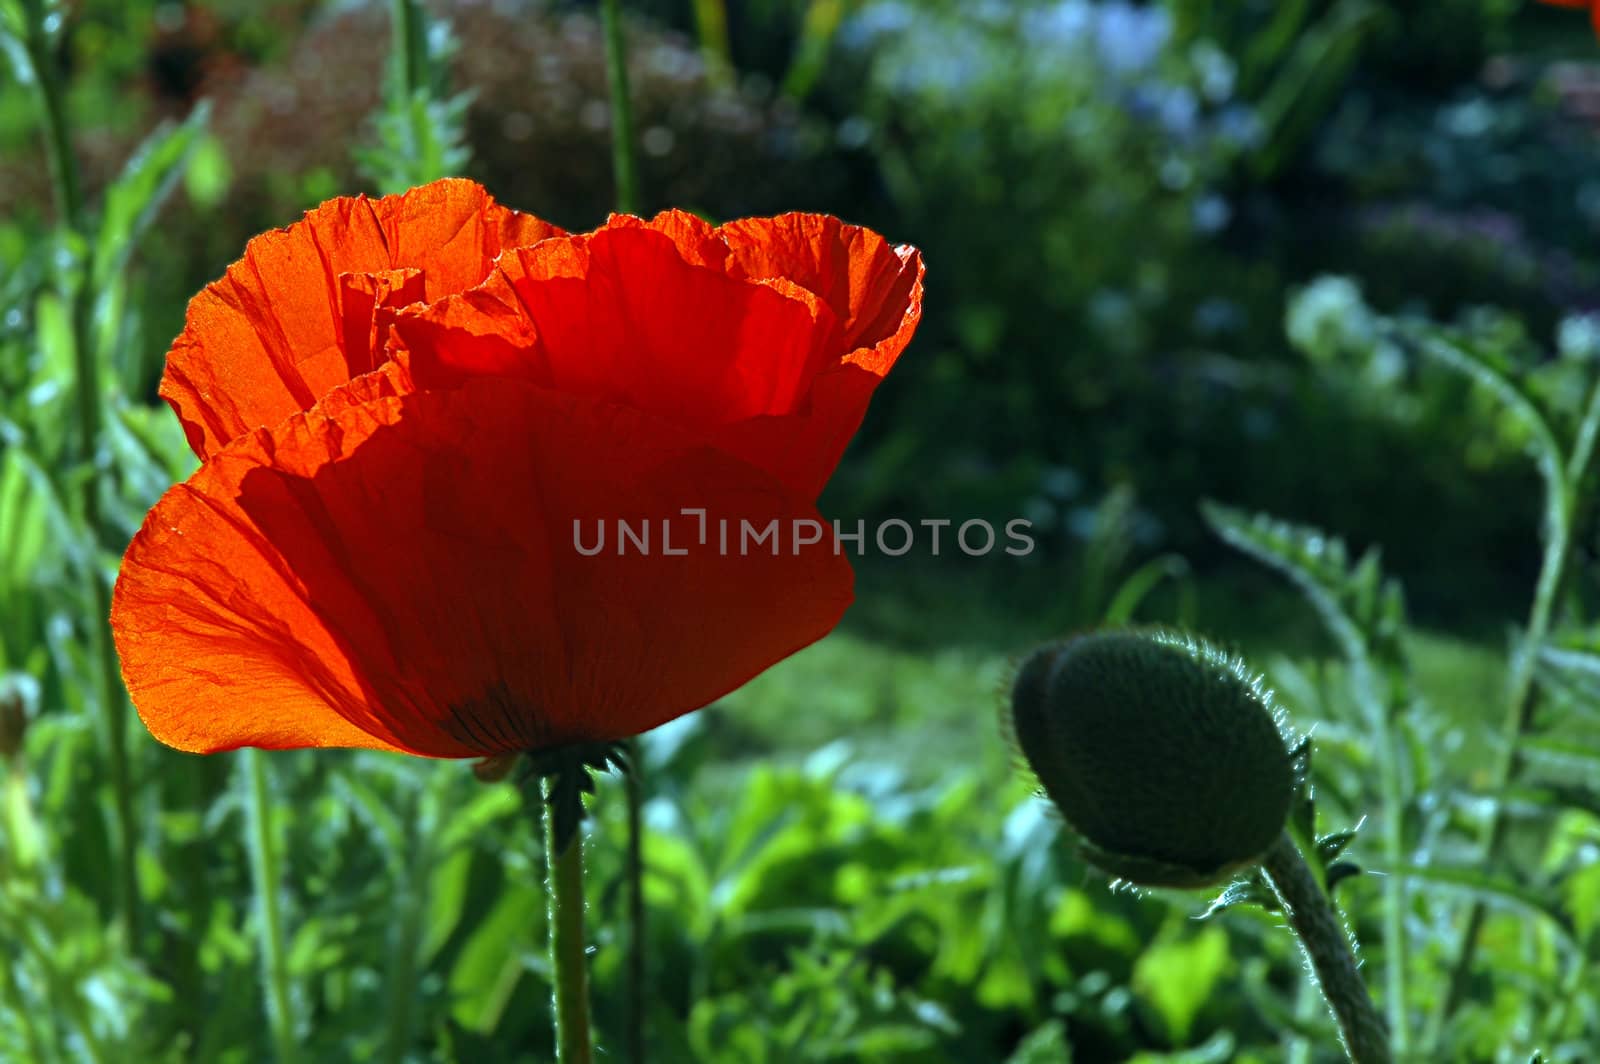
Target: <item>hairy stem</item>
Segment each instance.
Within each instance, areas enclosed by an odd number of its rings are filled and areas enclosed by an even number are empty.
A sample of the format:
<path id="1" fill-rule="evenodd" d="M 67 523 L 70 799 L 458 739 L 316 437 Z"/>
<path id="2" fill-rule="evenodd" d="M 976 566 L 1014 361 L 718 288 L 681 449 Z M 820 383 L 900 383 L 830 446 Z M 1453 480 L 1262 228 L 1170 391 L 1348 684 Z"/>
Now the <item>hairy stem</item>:
<path id="1" fill-rule="evenodd" d="M 1387 1031 L 1360 976 L 1350 940 L 1337 913 L 1318 880 L 1291 838 L 1285 833 L 1268 852 L 1261 866 L 1281 905 L 1288 923 L 1298 938 L 1321 991 L 1335 1019 L 1345 1051 L 1353 1064 L 1390 1064 L 1393 1060 Z"/>
<path id="2" fill-rule="evenodd" d="M 636 737 L 628 741 L 628 770 L 625 776 L 628 823 L 626 876 L 628 881 L 629 928 L 628 951 L 628 1027 L 626 1040 L 631 1064 L 644 1064 L 646 1057 L 644 1032 L 647 1003 L 646 980 L 646 916 L 643 891 L 643 832 L 642 817 L 643 787 L 640 745 Z"/>
<path id="3" fill-rule="evenodd" d="M 255 749 L 241 750 L 248 781 L 247 815 L 249 823 L 248 843 L 257 911 L 263 979 L 266 992 L 266 1011 L 277 1059 L 282 1064 L 298 1060 L 299 1054 L 294 1032 L 289 990 L 288 955 L 279 901 L 281 886 L 281 870 L 276 841 L 271 826 L 268 785 L 264 753 Z"/>
<path id="4" fill-rule="evenodd" d="M 548 875 L 548 909 L 557 1053 L 557 1064 L 593 1064 L 592 1038 L 590 1031 L 587 964 L 585 949 L 583 874 L 581 831 L 574 834 L 563 851 L 558 851 L 554 804 L 547 800 L 544 826 Z M 547 799 L 555 797 L 553 780 Z"/>

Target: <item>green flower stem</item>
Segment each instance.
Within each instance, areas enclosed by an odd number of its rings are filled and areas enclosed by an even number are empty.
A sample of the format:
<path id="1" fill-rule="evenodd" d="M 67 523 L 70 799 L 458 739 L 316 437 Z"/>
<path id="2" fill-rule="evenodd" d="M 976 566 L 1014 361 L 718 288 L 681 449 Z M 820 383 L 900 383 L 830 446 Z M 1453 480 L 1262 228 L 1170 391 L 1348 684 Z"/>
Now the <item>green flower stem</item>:
<path id="1" fill-rule="evenodd" d="M 392 49 L 397 88 L 408 106 L 418 90 L 426 87 L 423 82 L 428 60 L 420 16 L 416 8 L 417 0 L 391 0 L 391 9 L 393 42 Z"/>
<path id="2" fill-rule="evenodd" d="M 1361 978 L 1350 941 L 1327 894 L 1292 839 L 1284 833 L 1266 855 L 1261 866 L 1281 905 L 1290 928 L 1294 931 L 1338 1027 L 1343 1046 L 1352 1064 L 1390 1064 L 1394 1059 L 1389 1046 L 1389 1035 Z"/>
<path id="3" fill-rule="evenodd" d="M 558 1064 L 594 1064 L 590 1027 L 587 962 L 585 948 L 583 873 L 581 830 L 573 835 L 563 852 L 558 852 L 554 801 L 546 800 L 544 829 L 547 856 L 549 932 Z M 554 799 L 554 784 L 552 780 L 547 799 Z"/>
<path id="4" fill-rule="evenodd" d="M 630 927 L 628 943 L 628 1029 L 625 1039 L 632 1064 L 645 1062 L 644 1016 L 646 1005 L 645 911 L 643 895 L 641 758 L 637 739 L 630 739 L 627 744 L 626 800 L 628 805 L 628 833 L 626 870 Z M 622 213 L 633 213 L 639 210 L 638 179 L 626 53 L 619 0 L 602 0 L 601 13 L 604 32 L 611 115 L 613 176 L 616 190 L 616 209 Z M 697 16 L 704 16 L 704 3 L 697 6 Z M 722 32 L 725 46 L 725 19 Z"/>
<path id="5" fill-rule="evenodd" d="M 705 63 L 709 82 L 716 88 L 729 88 L 734 80 L 725 0 L 693 0 L 696 27 L 702 56 Z"/>
<path id="6" fill-rule="evenodd" d="M 1600 381 L 1592 387 L 1586 411 L 1560 482 L 1552 476 L 1546 487 L 1551 496 L 1548 510 L 1560 518 L 1550 521 L 1540 570 L 1522 644 L 1514 661 L 1506 716 L 1502 726 L 1499 754 L 1488 787 L 1488 794 L 1501 795 L 1514 777 L 1521 763 L 1520 743 L 1536 716 L 1541 692 L 1536 680 L 1536 668 L 1570 569 L 1573 528 L 1583 496 L 1600 431 Z M 1428 1044 L 1436 1046 L 1445 1025 L 1461 1002 L 1487 912 L 1486 904 L 1480 899 L 1472 904 L 1460 936 L 1445 993 L 1429 1025 Z M 1481 835 L 1482 862 L 1486 867 L 1495 863 L 1505 842 L 1508 824 L 1502 803 L 1496 801 Z"/>
<path id="7" fill-rule="evenodd" d="M 96 666 L 96 685 L 106 743 L 118 839 L 114 858 L 120 916 L 129 940 L 136 943 L 140 936 L 140 911 L 135 858 L 135 822 L 127 745 L 127 709 L 114 648 L 106 626 L 110 610 L 110 593 L 97 562 L 105 532 L 99 506 L 99 476 L 84 477 L 81 500 L 84 524 L 91 537 L 84 583 L 92 612 L 89 637 Z M 42 0 L 25 0 L 25 50 L 35 88 L 60 224 L 85 248 L 92 247 L 87 229 L 77 161 L 74 153 L 64 91 L 45 23 L 46 13 Z M 79 457 L 98 467 L 101 432 L 101 377 L 90 329 L 93 262 L 78 263 L 79 277 L 71 295 L 70 317 L 73 342 Z"/>
<path id="8" fill-rule="evenodd" d="M 638 182 L 626 54 L 619 0 L 601 0 L 601 13 L 605 44 L 611 115 L 613 170 L 616 187 L 616 207 L 622 213 L 633 213 L 639 209 Z"/>
<path id="9" fill-rule="evenodd" d="M 282 1064 L 289 1064 L 300 1057 L 294 1033 L 289 991 L 288 956 L 279 901 L 282 877 L 276 840 L 272 831 L 265 754 L 255 748 L 241 751 L 248 784 L 247 816 L 249 824 L 248 842 L 257 912 L 263 977 L 266 993 L 266 1010 L 277 1059 Z"/>
<path id="10" fill-rule="evenodd" d="M 628 955 L 628 1027 L 626 1041 L 631 1064 L 644 1064 L 646 1057 L 644 1030 L 647 1005 L 646 982 L 646 914 L 643 891 L 642 816 L 643 788 L 640 744 L 636 737 L 627 741 L 628 770 L 625 774 L 628 826 L 626 877 L 628 881 L 629 928 Z"/>

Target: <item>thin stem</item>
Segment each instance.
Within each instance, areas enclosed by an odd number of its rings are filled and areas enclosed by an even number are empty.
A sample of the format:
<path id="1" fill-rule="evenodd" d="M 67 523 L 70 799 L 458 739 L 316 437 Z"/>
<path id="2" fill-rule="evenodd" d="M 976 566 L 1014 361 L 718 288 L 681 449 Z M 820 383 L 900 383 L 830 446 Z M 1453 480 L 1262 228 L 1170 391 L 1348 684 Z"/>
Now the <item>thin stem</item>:
<path id="1" fill-rule="evenodd" d="M 1408 968 L 1409 946 L 1406 918 L 1410 907 L 1411 887 L 1406 877 L 1392 876 L 1385 880 L 1383 914 L 1385 1000 L 1392 1050 L 1402 1060 L 1409 1052 Z M 1386 856 L 1398 866 L 1406 860 L 1405 826 L 1406 822 L 1405 791 L 1399 761 L 1401 748 L 1392 717 L 1385 712 L 1377 722 L 1382 729 L 1384 748 L 1379 755 L 1382 793 L 1385 807 L 1384 846 Z"/>
<path id="2" fill-rule="evenodd" d="M 263 978 L 266 990 L 266 1011 L 278 1061 L 287 1064 L 298 1059 L 299 1053 L 294 1034 L 289 989 L 288 957 L 279 902 L 281 872 L 276 840 L 271 826 L 268 783 L 264 754 L 254 748 L 241 751 L 248 779 L 247 815 L 249 830 L 248 842 L 257 910 Z"/>
<path id="3" fill-rule="evenodd" d="M 1353 664 L 1372 730 L 1383 738 L 1376 751 L 1384 816 L 1383 844 L 1386 858 L 1399 868 L 1406 862 L 1406 791 L 1400 763 L 1401 742 L 1397 735 L 1394 714 L 1386 702 L 1373 664 L 1360 638 L 1350 640 L 1347 652 Z M 1402 1059 L 1409 1053 L 1408 965 L 1409 947 L 1406 917 L 1410 904 L 1410 884 L 1404 876 L 1388 876 L 1383 885 L 1384 997 L 1393 1054 Z"/>
<path id="4" fill-rule="evenodd" d="M 54 192 L 61 223 L 74 232 L 83 231 L 83 203 L 76 161 L 71 146 L 71 134 L 65 107 L 65 99 L 45 25 L 45 13 L 37 0 L 25 4 L 27 26 L 24 46 L 31 66 L 39 101 Z"/>
<path id="5" fill-rule="evenodd" d="M 395 64 L 396 87 L 408 107 L 418 90 L 426 87 L 421 83 L 427 66 L 426 45 L 415 0 L 391 0 L 393 38 L 392 50 Z"/>
<path id="6" fill-rule="evenodd" d="M 1488 794 L 1503 794 L 1521 764 L 1520 742 L 1536 716 L 1541 690 L 1535 681 L 1537 665 L 1570 569 L 1573 532 L 1600 431 L 1600 381 L 1591 390 L 1585 414 L 1561 480 L 1552 475 L 1546 489 L 1550 496 L 1548 510 L 1559 517 L 1551 522 L 1523 640 L 1514 661 L 1506 716 L 1501 729 L 1499 754 L 1492 774 Z M 1463 999 L 1488 907 L 1479 899 L 1472 904 L 1457 944 L 1448 983 L 1428 1030 L 1428 1045 L 1436 1046 L 1445 1024 Z M 1481 837 L 1482 864 L 1491 866 L 1498 858 L 1508 830 L 1502 802 L 1494 802 Z"/>
<path id="7" fill-rule="evenodd" d="M 647 1002 L 646 985 L 646 916 L 643 891 L 643 834 L 642 815 L 643 787 L 640 745 L 636 737 L 627 742 L 628 770 L 625 774 L 628 828 L 626 875 L 628 882 L 629 927 L 628 958 L 628 1027 L 626 1040 L 631 1064 L 646 1064 L 646 1051 L 644 1033 Z"/>
<path id="8" fill-rule="evenodd" d="M 646 934 L 643 889 L 642 836 L 642 768 L 638 740 L 629 739 L 627 746 L 626 800 L 628 804 L 628 844 L 626 869 L 630 926 L 628 964 L 628 1029 L 626 1039 L 632 1064 L 644 1064 L 646 1057 L 644 1031 L 646 959 Z M 632 110 L 619 0 L 602 0 L 601 10 L 605 42 L 612 129 L 612 159 L 617 211 L 632 214 L 639 209 L 637 165 L 634 144 Z M 697 4 L 703 39 L 708 41 L 707 4 Z M 722 15 L 721 44 L 726 50 L 726 19 L 720 4 L 714 5 Z"/>
<path id="9" fill-rule="evenodd" d="M 547 795 L 544 829 L 547 856 L 550 944 L 557 1053 L 557 1064 L 593 1064 L 592 1038 L 590 1031 L 587 964 L 585 952 L 585 901 L 584 897 L 581 831 L 574 833 L 563 852 L 558 852 L 553 798 L 554 780 Z"/>
<path id="10" fill-rule="evenodd" d="M 694 0 L 693 6 L 701 53 L 705 63 L 709 83 L 717 88 L 729 88 L 733 83 L 733 69 L 725 0 Z"/>
<path id="11" fill-rule="evenodd" d="M 1294 842 L 1285 833 L 1268 852 L 1261 867 L 1279 900 L 1291 929 L 1296 934 L 1319 987 L 1335 1019 L 1346 1054 L 1354 1064 L 1388 1064 L 1392 1061 L 1388 1033 L 1360 976 L 1352 945 L 1332 904 Z"/>
<path id="12" fill-rule="evenodd" d="M 118 848 L 114 856 L 121 916 L 130 942 L 137 944 L 141 934 L 141 910 L 136 867 L 136 833 L 127 732 L 127 705 L 114 645 L 109 632 L 110 597 L 106 582 L 96 571 L 90 571 L 87 577 L 94 614 L 89 620 L 90 636 L 97 659 L 96 676 L 102 712 L 101 726 L 106 738 L 115 817 L 117 825 Z"/>
<path id="13" fill-rule="evenodd" d="M 616 187 L 616 207 L 622 213 L 635 213 L 638 209 L 638 183 L 626 55 L 619 0 L 601 0 L 601 12 L 605 43 L 611 115 L 613 171 Z"/>
<path id="14" fill-rule="evenodd" d="M 388 1027 L 384 1059 L 391 1064 L 403 1064 L 412 1050 L 416 1012 L 414 1003 L 417 981 L 416 972 L 428 875 L 433 864 L 431 841 L 427 830 L 418 830 L 414 821 L 409 842 L 412 858 L 403 869 L 398 870 L 400 882 L 396 899 L 397 921 L 391 931 L 388 982 Z"/>
<path id="15" fill-rule="evenodd" d="M 120 916 L 130 943 L 140 939 L 140 911 L 135 858 L 135 821 L 127 745 L 127 709 L 114 647 L 106 629 L 110 608 L 109 590 L 98 568 L 98 554 L 105 537 L 99 501 L 99 475 L 84 477 L 80 502 L 90 539 L 84 579 L 92 613 L 88 621 L 97 675 L 96 684 L 107 751 L 118 839 L 114 860 Z M 54 194 L 61 224 L 82 248 L 90 248 L 81 185 L 63 87 L 55 61 L 44 5 L 37 0 L 25 4 L 26 22 L 24 46 L 36 90 Z M 74 357 L 78 454 L 99 473 L 101 432 L 101 376 L 90 328 L 93 262 L 81 262 L 70 286 L 70 317 Z"/>

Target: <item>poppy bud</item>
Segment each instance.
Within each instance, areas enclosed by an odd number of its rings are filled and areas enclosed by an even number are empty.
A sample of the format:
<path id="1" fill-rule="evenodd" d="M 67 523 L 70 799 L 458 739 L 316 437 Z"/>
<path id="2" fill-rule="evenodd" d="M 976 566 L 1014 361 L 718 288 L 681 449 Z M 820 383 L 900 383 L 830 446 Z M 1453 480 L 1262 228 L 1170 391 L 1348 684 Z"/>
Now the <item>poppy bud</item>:
<path id="1" fill-rule="evenodd" d="M 1298 780 L 1268 692 L 1239 661 L 1190 636 L 1156 632 L 1119 631 L 1087 634 L 1036 650 L 1020 668 L 1012 688 L 1011 722 L 1016 742 L 1044 790 L 1082 842 L 1083 856 L 1109 874 L 1142 886 L 1196 888 L 1216 885 L 1258 862 L 1284 829 Z"/>

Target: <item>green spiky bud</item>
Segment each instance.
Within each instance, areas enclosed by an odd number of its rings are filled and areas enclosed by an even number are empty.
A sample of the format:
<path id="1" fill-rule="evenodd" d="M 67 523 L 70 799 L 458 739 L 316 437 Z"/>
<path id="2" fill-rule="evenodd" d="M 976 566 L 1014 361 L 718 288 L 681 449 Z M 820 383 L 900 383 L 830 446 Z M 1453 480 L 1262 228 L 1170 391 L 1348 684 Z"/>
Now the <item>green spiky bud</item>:
<path id="1" fill-rule="evenodd" d="M 1286 825 L 1297 783 L 1296 771 L 1268 693 L 1240 662 L 1189 636 L 1157 632 L 1114 631 L 1087 634 L 1039 649 L 1022 665 L 1012 687 L 1011 722 L 1016 741 L 1043 789 L 1081 840 L 1084 856 L 1112 876 L 1143 886 L 1187 888 L 1211 887 L 1258 863 Z"/>

